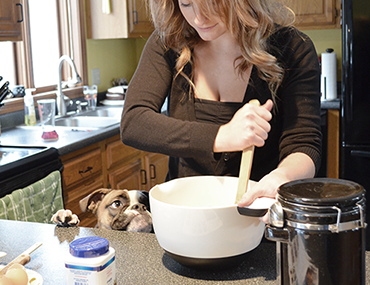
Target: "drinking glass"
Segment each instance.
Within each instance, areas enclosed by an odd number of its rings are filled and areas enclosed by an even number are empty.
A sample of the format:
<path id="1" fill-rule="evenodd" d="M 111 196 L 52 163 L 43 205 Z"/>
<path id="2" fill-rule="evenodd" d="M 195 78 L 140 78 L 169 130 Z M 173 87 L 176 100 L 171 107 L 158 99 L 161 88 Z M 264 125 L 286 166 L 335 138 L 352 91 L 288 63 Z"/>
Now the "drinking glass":
<path id="1" fill-rule="evenodd" d="M 95 110 L 97 105 L 97 91 L 98 93 L 97 85 L 94 85 L 90 86 L 83 86 L 83 92 L 85 100 L 88 102 L 88 108 L 92 110 Z"/>

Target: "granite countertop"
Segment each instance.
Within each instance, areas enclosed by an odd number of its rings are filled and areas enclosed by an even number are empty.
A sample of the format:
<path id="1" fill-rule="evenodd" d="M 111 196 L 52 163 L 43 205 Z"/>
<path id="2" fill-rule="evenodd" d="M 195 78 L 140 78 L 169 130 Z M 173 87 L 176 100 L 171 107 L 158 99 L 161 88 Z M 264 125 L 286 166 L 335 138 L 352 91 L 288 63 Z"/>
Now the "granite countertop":
<path id="1" fill-rule="evenodd" d="M 42 275 L 45 284 L 59 285 L 66 284 L 64 262 L 64 256 L 68 253 L 69 243 L 77 238 L 88 236 L 100 236 L 109 240 L 110 244 L 116 252 L 117 284 L 229 284 L 276 284 L 275 263 L 275 243 L 269 242 L 264 243 L 248 254 L 244 262 L 235 268 L 226 270 L 210 271 L 204 271 L 187 268 L 181 265 L 168 256 L 158 243 L 155 234 L 126 232 L 89 228 L 61 228 L 48 224 L 0 220 L 0 251 L 8 252 L 8 255 L 0 259 L 0 263 L 6 264 L 36 242 L 40 242 L 44 244 L 31 255 L 31 262 L 27 264 L 26 268 L 33 270 Z"/>
<path id="2" fill-rule="evenodd" d="M 340 109 L 340 99 L 338 98 L 339 99 L 327 100 L 321 100 L 321 109 Z"/>
<path id="3" fill-rule="evenodd" d="M 6 264 L 36 242 L 40 242 L 44 244 L 31 255 L 31 261 L 25 267 L 37 272 L 42 275 L 45 284 L 59 285 L 66 284 L 64 262 L 64 256 L 68 254 L 69 243 L 77 238 L 89 236 L 99 236 L 107 239 L 116 252 L 117 284 L 131 284 L 135 285 L 146 284 L 253 284 L 277 284 L 276 271 L 276 246 L 274 242 L 264 241 L 255 249 L 246 255 L 244 261 L 232 269 L 208 271 L 192 269 L 182 266 L 165 253 L 158 243 L 155 234 L 126 232 L 81 227 L 77 228 L 61 228 L 48 224 L 0 220 L 0 251 L 8 252 L 8 255 L 0 259 L 0 263 Z M 366 270 L 370 274 L 369 264 L 370 252 L 366 252 L 367 263 Z M 366 284 L 370 284 L 370 277 L 367 273 Z"/>

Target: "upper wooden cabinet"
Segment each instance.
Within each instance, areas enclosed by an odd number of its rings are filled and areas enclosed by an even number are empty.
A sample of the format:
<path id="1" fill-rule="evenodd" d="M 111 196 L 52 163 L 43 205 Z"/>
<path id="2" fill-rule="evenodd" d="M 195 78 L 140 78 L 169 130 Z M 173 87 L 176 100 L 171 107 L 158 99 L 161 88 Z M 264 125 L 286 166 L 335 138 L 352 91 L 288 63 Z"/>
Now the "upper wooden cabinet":
<path id="1" fill-rule="evenodd" d="M 287 5 L 296 13 L 296 25 L 300 30 L 309 29 L 321 29 L 340 28 L 341 8 L 341 0 L 285 0 Z"/>
<path id="2" fill-rule="evenodd" d="M 23 11 L 23 4 L 21 0 L 1 0 L 0 3 L 0 41 L 22 41 L 22 33 Z"/>
<path id="3" fill-rule="evenodd" d="M 124 38 L 147 37 L 151 34 L 154 29 L 145 6 L 145 0 L 111 0 L 111 14 L 106 14 L 102 12 L 102 0 L 86 0 L 87 36 L 91 39 L 105 39 Z"/>

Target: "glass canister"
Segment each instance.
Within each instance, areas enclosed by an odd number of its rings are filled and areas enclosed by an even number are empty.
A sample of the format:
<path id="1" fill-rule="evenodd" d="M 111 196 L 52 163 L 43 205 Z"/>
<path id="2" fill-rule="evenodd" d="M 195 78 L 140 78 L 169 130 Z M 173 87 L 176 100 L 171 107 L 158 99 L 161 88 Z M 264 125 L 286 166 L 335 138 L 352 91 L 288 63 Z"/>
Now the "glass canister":
<path id="1" fill-rule="evenodd" d="M 266 227 L 265 234 L 266 238 L 277 242 L 277 277 L 279 284 L 314 285 L 318 284 L 327 285 L 348 285 L 365 284 L 365 216 L 366 210 L 365 191 L 361 185 L 347 180 L 324 178 L 315 178 L 295 181 L 284 184 L 278 189 L 278 201 L 269 208 L 269 223 Z"/>

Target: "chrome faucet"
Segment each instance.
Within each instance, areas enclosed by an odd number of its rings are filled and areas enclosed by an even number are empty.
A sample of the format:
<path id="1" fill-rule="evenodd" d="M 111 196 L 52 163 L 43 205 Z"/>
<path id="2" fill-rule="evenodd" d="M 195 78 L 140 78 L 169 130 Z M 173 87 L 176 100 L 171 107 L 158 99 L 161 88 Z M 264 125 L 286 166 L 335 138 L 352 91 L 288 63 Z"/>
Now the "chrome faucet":
<path id="1" fill-rule="evenodd" d="M 62 70 L 63 62 L 65 61 L 71 66 L 72 70 L 72 80 L 67 82 L 69 83 L 67 84 L 77 84 L 83 81 L 81 79 L 77 72 L 76 67 L 73 61 L 69 56 L 65 55 L 64 55 L 60 57 L 59 62 L 59 75 L 57 97 L 57 101 L 58 115 L 62 116 L 67 114 L 67 107 L 65 102 L 70 100 L 67 96 L 63 94 L 62 87 L 63 89 L 62 82 Z"/>

